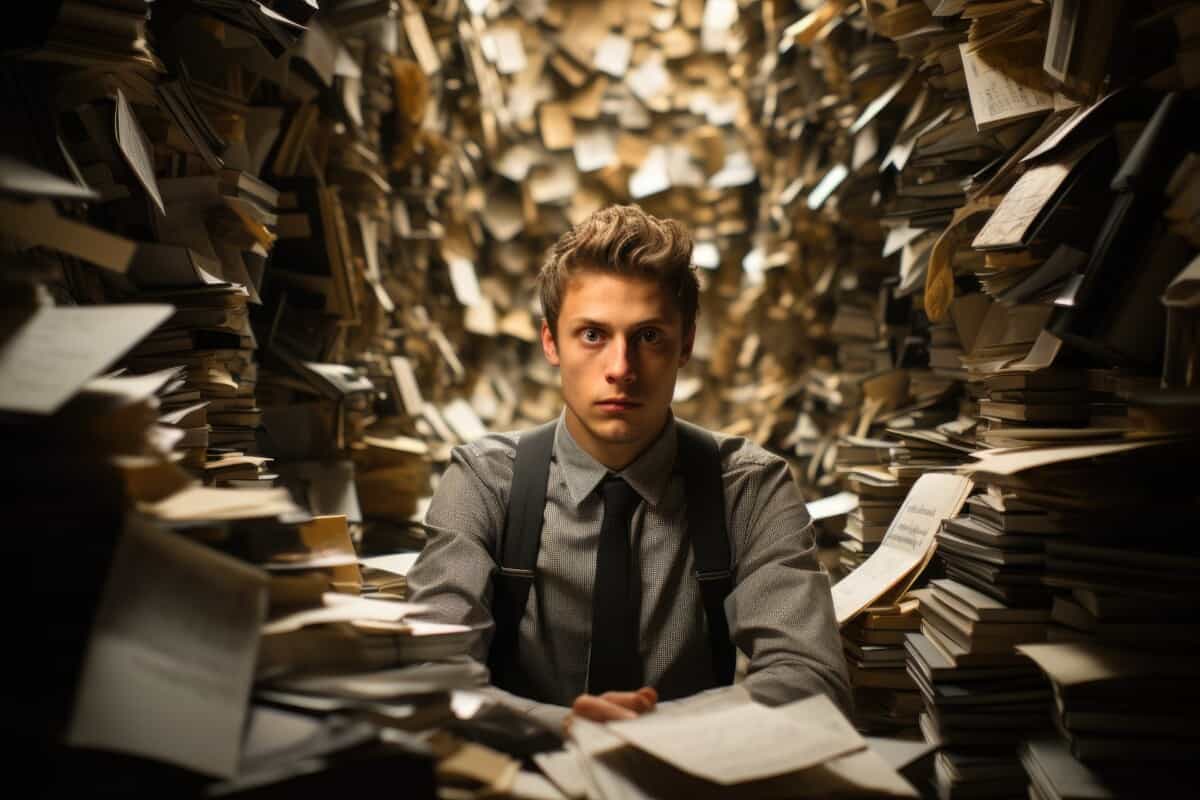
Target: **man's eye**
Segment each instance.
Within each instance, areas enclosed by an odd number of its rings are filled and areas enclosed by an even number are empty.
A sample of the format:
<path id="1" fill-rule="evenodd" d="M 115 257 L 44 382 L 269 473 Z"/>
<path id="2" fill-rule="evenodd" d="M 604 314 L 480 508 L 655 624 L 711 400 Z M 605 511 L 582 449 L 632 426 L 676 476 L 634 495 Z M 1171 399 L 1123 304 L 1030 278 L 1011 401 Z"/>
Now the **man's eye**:
<path id="1" fill-rule="evenodd" d="M 660 342 L 662 338 L 661 332 L 656 329 L 647 329 L 642 332 L 642 340 L 649 344 L 656 344 Z"/>
<path id="2" fill-rule="evenodd" d="M 583 340 L 588 343 L 598 343 L 601 339 L 601 334 L 597 329 L 591 328 L 587 328 L 582 331 L 581 335 Z"/>

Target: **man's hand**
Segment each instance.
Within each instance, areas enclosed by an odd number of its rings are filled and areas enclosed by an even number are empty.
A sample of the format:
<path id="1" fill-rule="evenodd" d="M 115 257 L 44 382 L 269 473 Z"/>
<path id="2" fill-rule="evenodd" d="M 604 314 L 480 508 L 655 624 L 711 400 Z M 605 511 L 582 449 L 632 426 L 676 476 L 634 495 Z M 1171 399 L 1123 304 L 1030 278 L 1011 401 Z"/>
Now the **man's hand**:
<path id="1" fill-rule="evenodd" d="M 633 692 L 620 692 L 610 691 L 598 696 L 587 694 L 583 694 L 576 698 L 572 706 L 572 711 L 563 722 L 564 732 L 569 732 L 573 719 L 579 717 L 598 722 L 603 722 L 635 718 L 640 715 L 654 710 L 658 699 L 657 691 L 651 687 L 643 687 Z"/>

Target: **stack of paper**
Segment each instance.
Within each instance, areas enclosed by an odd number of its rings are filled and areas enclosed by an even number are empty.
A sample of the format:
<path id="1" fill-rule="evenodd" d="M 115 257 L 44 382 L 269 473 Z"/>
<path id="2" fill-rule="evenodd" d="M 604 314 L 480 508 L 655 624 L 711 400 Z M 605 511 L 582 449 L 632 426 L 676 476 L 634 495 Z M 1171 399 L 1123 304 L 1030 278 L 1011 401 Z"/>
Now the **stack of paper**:
<path id="1" fill-rule="evenodd" d="M 1168 762 L 1189 760 L 1194 756 L 1197 740 L 1192 723 L 1199 699 L 1192 678 L 1197 663 L 1193 655 L 1180 653 L 1165 659 L 1155 654 L 1084 643 L 1020 645 L 1019 650 L 1034 661 L 1054 685 L 1054 722 L 1075 757 L 1086 763 Z"/>
<path id="2" fill-rule="evenodd" d="M 857 795 L 917 797 L 915 789 L 860 737 L 826 697 L 818 696 L 773 709 L 752 702 L 744 691 L 736 688 L 707 694 L 660 707 L 658 711 L 635 720 L 600 725 L 577 719 L 570 730 L 573 746 L 560 755 L 538 756 L 538 764 L 565 794 L 610 797 L 663 798 L 685 795 L 703 797 L 790 797 L 810 793 L 826 796 Z"/>
<path id="3" fill-rule="evenodd" d="M 908 637 L 909 669 L 925 697 L 926 709 L 921 721 L 926 740 L 942 742 L 944 749 L 938 761 L 937 782 L 948 790 L 985 781 L 1024 779 L 1012 751 L 1017 740 L 1049 725 L 1047 709 L 1048 687 L 1038 679 L 1027 660 L 1013 652 L 1016 642 L 1044 640 L 1049 615 L 1045 609 L 1009 608 L 987 596 L 955 582 L 935 579 L 922 599 L 922 632 Z M 988 764 L 987 772 L 976 768 L 982 763 Z"/>
<path id="4" fill-rule="evenodd" d="M 842 638 L 855 699 L 854 721 L 859 730 L 877 735 L 906 736 L 919 735 L 917 724 L 922 702 L 916 686 L 905 670 L 905 651 L 903 645 L 907 632 L 919 631 L 918 595 L 911 592 L 894 605 L 869 607 L 842 628 Z"/>

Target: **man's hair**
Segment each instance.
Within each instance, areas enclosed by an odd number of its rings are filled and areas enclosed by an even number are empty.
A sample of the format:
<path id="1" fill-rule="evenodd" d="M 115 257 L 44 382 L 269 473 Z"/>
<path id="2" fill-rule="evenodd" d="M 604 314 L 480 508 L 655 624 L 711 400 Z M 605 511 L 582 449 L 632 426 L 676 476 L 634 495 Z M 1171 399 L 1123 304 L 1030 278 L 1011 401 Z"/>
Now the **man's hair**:
<path id="1" fill-rule="evenodd" d="M 654 280 L 674 300 L 681 316 L 685 333 L 694 325 L 698 308 L 699 283 L 691 261 L 693 242 L 687 228 L 676 220 L 656 218 L 635 205 L 614 205 L 595 212 L 563 235 L 550 250 L 549 255 L 538 276 L 538 288 L 544 316 L 552 334 L 557 335 L 557 322 L 568 284 L 575 275 L 588 271 L 612 273 Z"/>

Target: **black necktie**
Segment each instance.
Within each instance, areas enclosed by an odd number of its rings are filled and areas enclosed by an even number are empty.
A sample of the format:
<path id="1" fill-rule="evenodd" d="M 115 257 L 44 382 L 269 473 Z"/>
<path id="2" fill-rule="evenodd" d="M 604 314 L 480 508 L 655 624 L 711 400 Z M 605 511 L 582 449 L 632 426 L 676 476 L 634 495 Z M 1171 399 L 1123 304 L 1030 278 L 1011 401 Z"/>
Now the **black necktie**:
<path id="1" fill-rule="evenodd" d="M 604 510 L 594 583 L 591 651 L 588 679 L 588 691 L 594 695 L 609 691 L 633 691 L 641 687 L 642 667 L 638 648 L 639 632 L 639 600 L 630 543 L 630 521 L 639 497 L 624 479 L 611 476 L 602 484 Z"/>

